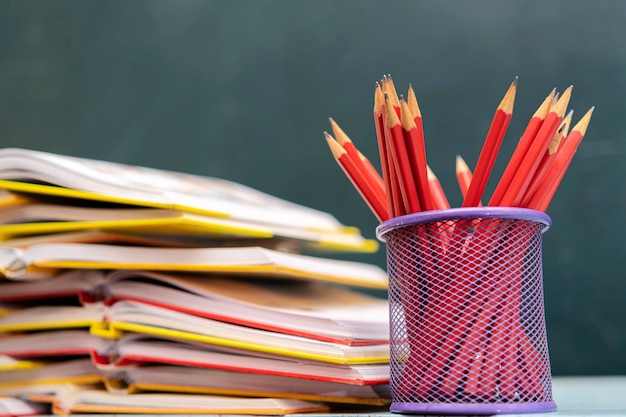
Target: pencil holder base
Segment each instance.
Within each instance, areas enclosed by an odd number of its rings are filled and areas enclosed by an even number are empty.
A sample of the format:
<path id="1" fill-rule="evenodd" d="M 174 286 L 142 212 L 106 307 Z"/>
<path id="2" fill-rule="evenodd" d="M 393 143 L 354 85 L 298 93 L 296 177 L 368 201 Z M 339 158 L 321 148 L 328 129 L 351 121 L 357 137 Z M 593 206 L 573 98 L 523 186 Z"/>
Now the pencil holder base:
<path id="1" fill-rule="evenodd" d="M 537 403 L 523 403 L 513 404 L 491 403 L 486 404 L 464 403 L 420 403 L 392 402 L 390 409 L 391 413 L 419 414 L 456 415 L 483 415 L 529 413 L 540 413 L 556 411 L 558 407 L 554 401 Z"/>

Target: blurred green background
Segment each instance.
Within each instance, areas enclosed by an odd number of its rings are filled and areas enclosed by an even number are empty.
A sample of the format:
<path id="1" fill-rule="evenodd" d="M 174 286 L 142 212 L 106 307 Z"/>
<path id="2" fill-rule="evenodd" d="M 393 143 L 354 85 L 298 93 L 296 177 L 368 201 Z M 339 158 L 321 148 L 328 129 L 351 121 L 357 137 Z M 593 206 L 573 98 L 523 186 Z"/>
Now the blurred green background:
<path id="1" fill-rule="evenodd" d="M 549 344 L 554 374 L 626 374 L 626 285 L 624 240 L 626 128 L 623 100 L 626 81 L 626 1 L 540 1 L 536 0 L 402 1 L 335 0 L 331 1 L 25 1 L 0 2 L 0 134 L 2 147 L 22 147 L 231 179 L 295 202 L 330 212 L 344 223 L 357 226 L 372 239 L 377 222 L 331 156 L 321 132 L 329 129 L 328 116 L 334 117 L 366 156 L 379 166 L 372 116 L 374 82 L 390 72 L 400 93 L 412 82 L 422 109 L 429 163 L 436 172 L 453 207 L 462 203 L 454 175 L 455 156 L 460 153 L 473 169 L 494 111 L 514 76 L 520 76 L 514 114 L 487 190 L 490 194 L 531 114 L 554 86 L 560 91 L 573 84 L 574 123 L 594 104 L 597 108 L 586 136 L 548 211 L 554 225 L 544 236 L 544 275 Z M 378 253 L 345 257 L 385 265 L 383 245 Z"/>

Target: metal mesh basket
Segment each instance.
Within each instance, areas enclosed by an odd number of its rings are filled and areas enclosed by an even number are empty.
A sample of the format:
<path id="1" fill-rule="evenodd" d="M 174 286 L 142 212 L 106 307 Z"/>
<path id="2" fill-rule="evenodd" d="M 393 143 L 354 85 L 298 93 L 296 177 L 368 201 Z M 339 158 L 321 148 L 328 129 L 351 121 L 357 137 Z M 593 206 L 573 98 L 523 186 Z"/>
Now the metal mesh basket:
<path id="1" fill-rule="evenodd" d="M 389 283 L 392 412 L 446 414 L 485 414 L 551 411 L 557 409 L 552 397 L 552 385 L 544 313 L 541 247 L 542 234 L 550 225 L 550 218 L 541 212 L 525 209 L 498 207 L 452 209 L 420 213 L 398 217 L 383 223 L 376 229 L 378 238 L 386 242 Z"/>

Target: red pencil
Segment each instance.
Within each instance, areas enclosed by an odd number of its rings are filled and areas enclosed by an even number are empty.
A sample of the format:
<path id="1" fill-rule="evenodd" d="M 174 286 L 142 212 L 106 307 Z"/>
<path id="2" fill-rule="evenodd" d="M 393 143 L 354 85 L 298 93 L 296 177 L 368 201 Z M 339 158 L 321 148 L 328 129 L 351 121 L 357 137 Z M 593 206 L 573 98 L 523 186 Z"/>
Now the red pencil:
<path id="1" fill-rule="evenodd" d="M 364 178 L 368 181 L 375 192 L 381 196 L 379 198 L 386 199 L 384 186 L 383 185 L 383 181 L 377 171 L 372 171 L 368 168 L 360 155 L 360 153 L 348 135 L 339 126 L 334 119 L 329 118 L 332 130 L 336 140 L 346 151 L 349 156 L 354 162 Z"/>
<path id="2" fill-rule="evenodd" d="M 488 204 L 490 206 L 496 206 L 500 205 L 501 200 L 509 186 L 523 159 L 539 130 L 550 108 L 556 95 L 556 90 L 553 89 L 532 116 L 517 145 L 500 179 Z"/>
<path id="3" fill-rule="evenodd" d="M 380 197 L 373 189 L 371 185 L 362 175 L 357 166 L 347 153 L 347 151 L 328 133 L 324 132 L 325 137 L 332 153 L 334 157 L 352 183 L 375 215 L 379 221 L 389 220 L 389 216 L 385 200 Z"/>
<path id="4" fill-rule="evenodd" d="M 428 180 L 427 165 L 424 140 L 415 122 L 408 105 L 405 101 L 401 101 L 401 123 L 405 141 L 409 157 L 410 165 L 417 189 L 421 210 L 430 210 L 434 209 Z"/>
<path id="5" fill-rule="evenodd" d="M 385 136 L 387 140 L 387 145 L 391 155 L 398 179 L 402 199 L 406 213 L 415 213 L 421 211 L 418 195 L 405 142 L 401 123 L 396 113 L 388 95 L 385 95 L 384 114 Z"/>
<path id="6" fill-rule="evenodd" d="M 573 113 L 572 109 L 564 119 L 563 122 L 548 145 L 548 148 L 544 154 L 534 175 L 522 200 L 521 205 L 523 207 L 527 207 L 531 197 L 536 191 L 539 185 L 543 180 L 549 166 L 556 155 L 556 153 L 563 139 L 567 136 Z"/>
<path id="7" fill-rule="evenodd" d="M 463 198 L 465 198 L 470 185 L 472 180 L 472 173 L 470 169 L 464 160 L 460 155 L 457 155 L 456 160 L 456 176 L 459 187 Z"/>
<path id="8" fill-rule="evenodd" d="M 517 83 L 517 76 L 510 86 L 495 113 L 489 130 L 474 170 L 472 181 L 462 205 L 464 207 L 475 207 L 479 205 L 486 186 L 498 152 L 507 129 L 512 115 Z"/>
<path id="9" fill-rule="evenodd" d="M 451 208 L 443 189 L 438 178 L 429 166 L 427 164 L 427 173 L 431 196 L 432 198 L 433 209 L 438 210 Z"/>
<path id="10" fill-rule="evenodd" d="M 380 159 L 383 178 L 385 184 L 386 196 L 388 211 L 391 217 L 395 217 L 404 214 L 403 206 L 400 204 L 401 200 L 399 186 L 396 175 L 396 171 L 390 154 L 387 146 L 383 119 L 384 99 L 382 88 L 380 84 L 376 83 L 373 112 Z"/>
<path id="11" fill-rule="evenodd" d="M 543 123 L 521 163 L 503 197 L 499 205 L 512 207 L 519 206 L 546 149 L 550 140 L 553 138 L 554 134 L 562 122 L 567 106 L 571 97 L 572 86 L 569 86 L 564 92 L 556 103 L 549 111 Z"/>
<path id="12" fill-rule="evenodd" d="M 543 180 L 530 200 L 527 207 L 535 210 L 545 211 L 549 205 L 554 194 L 572 160 L 575 153 L 585 134 L 591 118 L 594 108 L 593 106 L 580 120 L 572 129 L 557 152 L 555 157 L 547 170 Z"/>

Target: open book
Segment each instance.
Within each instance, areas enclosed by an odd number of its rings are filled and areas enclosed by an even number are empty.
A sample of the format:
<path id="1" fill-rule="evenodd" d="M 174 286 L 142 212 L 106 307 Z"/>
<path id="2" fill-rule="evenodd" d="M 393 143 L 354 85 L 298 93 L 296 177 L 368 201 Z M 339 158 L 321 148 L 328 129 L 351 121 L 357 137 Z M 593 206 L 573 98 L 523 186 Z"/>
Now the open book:
<path id="1" fill-rule="evenodd" d="M 103 378 L 109 391 L 130 394 L 143 391 L 184 392 L 192 392 L 205 394 L 259 397 L 293 398 L 302 400 L 339 403 L 383 405 L 390 403 L 391 397 L 388 384 L 374 385 L 362 385 L 344 384 L 319 380 L 296 378 L 274 375 L 171 365 L 146 365 L 137 367 L 128 367 L 102 371 Z"/>
<path id="2" fill-rule="evenodd" d="M 0 359 L 4 355 L 12 361 L 37 366 L 50 358 L 58 360 L 72 356 L 90 357 L 97 368 L 102 370 L 119 369 L 123 367 L 152 364 L 173 365 L 280 376 L 293 378 L 317 380 L 354 385 L 364 385 L 387 384 L 389 380 L 389 364 L 333 364 L 240 349 L 178 340 L 135 333 L 127 333 L 117 340 L 102 338 L 91 334 L 86 330 L 54 330 L 10 335 L 0 339 Z M 0 370 L 21 369 L 16 367 L 4 369 L 0 367 Z"/>
<path id="3" fill-rule="evenodd" d="M 9 276 L 18 276 L 26 272 L 30 267 L 48 268 L 113 269 L 157 270 L 199 272 L 281 278 L 292 278 L 327 281 L 351 285 L 383 289 L 387 288 L 387 274 L 377 266 L 363 263 L 288 253 L 260 247 L 200 248 L 174 248 L 140 247 L 96 244 L 66 243 L 34 245 L 23 249 L 15 248 L 0 248 L 0 273 Z"/>
<path id="4" fill-rule="evenodd" d="M 338 343 L 353 344 L 388 343 L 388 305 L 386 300 L 358 292 L 342 286 L 324 285 L 303 281 L 269 281 L 234 279 L 202 276 L 197 274 L 180 274 L 125 270 L 115 270 L 107 273 L 101 270 L 71 270 L 45 280 L 10 282 L 0 285 L 0 302 L 10 302 L 58 297 L 76 296 L 88 304 L 101 301 L 111 304 L 120 300 L 138 301 L 190 314 L 241 325 Z"/>
<path id="5" fill-rule="evenodd" d="M 226 246 L 231 245 L 250 246 L 250 241 L 258 241 L 260 245 L 285 247 L 288 251 L 373 252 L 378 249 L 377 241 L 363 238 L 356 229 L 346 228 L 336 231 L 330 231 L 295 228 L 272 224 L 260 224 L 248 221 L 183 212 L 178 210 L 138 207 L 93 207 L 63 204 L 50 204 L 24 199 L 23 204 L 16 204 L 0 209 L 0 239 L 7 240 L 19 237 L 54 233 L 96 230 L 147 236 L 190 246 Z"/>
<path id="6" fill-rule="evenodd" d="M 11 397 L 0 397 L 0 416 L 15 417 L 20 417 L 40 415 L 44 415 L 49 414 L 49 408 L 44 404 Z"/>
<path id="7" fill-rule="evenodd" d="M 185 414 L 263 415 L 280 415 L 311 412 L 328 412 L 330 409 L 328 405 L 294 399 L 259 398 L 173 393 L 147 393 L 128 395 L 120 395 L 108 392 L 96 385 L 64 383 L 32 385 L 16 388 L 0 389 L 0 395 L 10 395 L 26 398 L 35 403 L 51 403 L 54 414 L 109 413 L 140 414 Z"/>
<path id="8" fill-rule="evenodd" d="M 244 221 L 310 230 L 341 231 L 345 226 L 330 214 L 281 199 L 237 183 L 214 178 L 109 162 L 67 156 L 19 148 L 0 148 L 0 188 L 17 192 L 39 195 L 49 195 L 79 199 L 176 210 Z"/>
<path id="9" fill-rule="evenodd" d="M 2 372 L 0 380 L 0 389 L 28 386 L 34 384 L 49 384 L 64 383 L 68 382 L 72 383 L 87 384 L 98 383 L 102 381 L 102 376 L 90 359 L 74 359 L 46 364 L 36 367 L 6 371 Z"/>
<path id="10" fill-rule="evenodd" d="M 70 306 L 43 306 L 18 309 L 0 317 L 0 332 L 32 331 L 89 328 L 93 334 L 107 338 L 119 338 L 125 332 L 133 332 L 185 341 L 199 342 L 209 345 L 242 349 L 253 353 L 258 352 L 332 363 L 349 364 L 389 363 L 389 343 L 357 345 L 349 345 L 325 341 L 233 324 L 183 313 L 139 302 L 119 301 L 103 311 L 100 305 L 78 307 Z"/>

